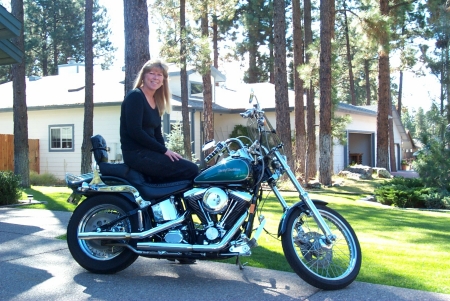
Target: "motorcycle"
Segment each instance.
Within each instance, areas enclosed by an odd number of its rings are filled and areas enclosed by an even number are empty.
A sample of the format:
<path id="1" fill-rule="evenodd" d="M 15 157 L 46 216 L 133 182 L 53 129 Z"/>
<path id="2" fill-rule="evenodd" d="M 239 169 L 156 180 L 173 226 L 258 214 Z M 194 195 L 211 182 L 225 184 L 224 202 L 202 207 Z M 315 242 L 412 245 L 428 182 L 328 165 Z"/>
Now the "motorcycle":
<path id="1" fill-rule="evenodd" d="M 242 269 L 240 256 L 250 256 L 267 222 L 263 215 L 258 216 L 259 226 L 253 226 L 265 191 L 272 191 L 282 207 L 284 212 L 279 223 L 278 232 L 286 260 L 292 268 L 304 281 L 320 289 L 333 290 L 344 288 L 354 281 L 360 270 L 362 256 L 359 241 L 352 227 L 339 213 L 328 207 L 326 202 L 311 199 L 288 166 L 286 158 L 283 154 L 283 146 L 262 110 L 256 97 L 251 93 L 250 100 L 251 108 L 240 114 L 247 122 L 248 136 L 228 139 L 220 142 L 210 141 L 204 145 L 203 151 L 214 150 L 204 159 L 208 163 L 214 163 L 202 170 L 194 180 L 165 183 L 155 182 L 124 164 L 107 163 L 107 142 L 99 135 L 91 137 L 97 167 L 90 173 L 78 176 L 66 174 L 66 183 L 73 191 L 68 201 L 77 205 L 67 227 L 67 243 L 71 254 L 78 264 L 90 272 L 107 274 L 119 272 L 132 264 L 139 256 L 162 259 L 177 260 L 181 263 L 191 263 L 197 260 L 214 260 L 236 257 L 238 266 Z M 289 206 L 277 186 L 282 175 L 286 175 L 299 193 L 299 202 Z"/>

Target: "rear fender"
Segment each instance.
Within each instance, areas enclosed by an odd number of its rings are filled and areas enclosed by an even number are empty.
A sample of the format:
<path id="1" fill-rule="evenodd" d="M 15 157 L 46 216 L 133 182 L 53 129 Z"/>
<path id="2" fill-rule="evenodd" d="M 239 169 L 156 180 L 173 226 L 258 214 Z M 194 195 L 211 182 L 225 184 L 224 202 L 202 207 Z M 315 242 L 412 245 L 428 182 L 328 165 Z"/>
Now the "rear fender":
<path id="1" fill-rule="evenodd" d="M 302 211 L 306 211 L 307 210 L 307 206 L 306 205 L 303 201 L 299 201 L 292 206 L 287 210 L 284 213 L 280 221 L 278 232 L 278 237 L 282 235 L 286 230 L 286 224 L 291 214 L 298 209 Z M 324 201 L 311 199 L 313 200 L 310 200 L 316 205 L 327 205 L 328 203 Z"/>
<path id="2" fill-rule="evenodd" d="M 75 181 L 68 183 L 68 187 L 72 189 L 72 193 L 67 200 L 67 202 L 77 205 L 82 200 L 88 199 L 89 197 L 103 193 L 104 194 L 108 194 L 113 193 L 122 196 L 133 203 L 137 204 L 136 200 L 131 193 L 117 191 L 111 192 L 100 191 L 89 189 L 84 191 L 80 188 L 84 185 L 92 181 L 92 176 L 89 178 L 83 179 L 79 181 Z M 129 182 L 122 178 L 117 177 L 113 176 L 101 176 L 101 181 L 105 184 L 110 186 L 125 185 L 131 185 Z M 85 197 L 85 199 L 82 198 Z"/>
<path id="3" fill-rule="evenodd" d="M 124 200 L 125 201 L 129 202 L 138 207 L 139 207 L 139 205 L 134 197 L 131 193 L 113 192 L 93 191 L 89 191 L 89 193 L 82 193 L 78 192 L 78 193 L 74 191 L 68 199 L 67 202 L 74 203 L 72 204 L 78 205 L 83 196 L 86 198 L 81 201 L 84 202 L 89 201 L 90 198 L 101 194 L 105 195 L 109 195 L 113 194 L 121 196 Z"/>

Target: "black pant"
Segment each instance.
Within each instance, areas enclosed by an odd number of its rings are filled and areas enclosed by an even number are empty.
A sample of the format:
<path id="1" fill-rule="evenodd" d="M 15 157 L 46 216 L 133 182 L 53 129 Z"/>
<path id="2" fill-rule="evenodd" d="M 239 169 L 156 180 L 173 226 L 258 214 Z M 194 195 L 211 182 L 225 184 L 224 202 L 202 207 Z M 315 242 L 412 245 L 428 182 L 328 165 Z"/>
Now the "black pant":
<path id="1" fill-rule="evenodd" d="M 172 162 L 169 157 L 163 154 L 149 150 L 141 149 L 143 150 L 129 151 L 122 151 L 124 163 L 126 164 L 131 168 L 151 177 L 155 181 L 159 182 L 164 181 L 193 180 L 198 175 L 199 171 L 198 166 L 192 162 L 184 159 Z"/>

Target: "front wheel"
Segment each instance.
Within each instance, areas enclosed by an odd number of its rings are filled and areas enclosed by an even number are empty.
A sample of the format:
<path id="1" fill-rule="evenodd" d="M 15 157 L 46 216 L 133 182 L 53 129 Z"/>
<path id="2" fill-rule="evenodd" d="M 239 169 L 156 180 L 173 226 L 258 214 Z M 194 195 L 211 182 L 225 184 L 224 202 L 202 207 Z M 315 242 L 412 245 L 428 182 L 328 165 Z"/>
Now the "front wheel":
<path id="1" fill-rule="evenodd" d="M 125 246 L 114 246 L 113 244 L 121 243 L 126 244 L 130 242 L 126 241 L 88 240 L 78 239 L 78 233 L 83 232 L 95 232 L 99 227 L 126 215 L 126 213 L 134 209 L 131 203 L 116 195 L 110 195 L 104 194 L 91 197 L 83 201 L 74 211 L 67 228 L 67 241 L 68 247 L 73 257 L 78 263 L 81 266 L 87 270 L 94 273 L 109 274 L 118 272 L 126 268 L 134 262 L 139 256 Z M 138 228 L 136 216 L 130 216 L 115 223 L 109 227 L 107 231 L 132 232 Z"/>
<path id="2" fill-rule="evenodd" d="M 292 269 L 305 281 L 311 285 L 324 290 L 334 290 L 344 288 L 354 281 L 359 272 L 362 258 L 360 244 L 354 231 L 346 220 L 338 213 L 332 209 L 322 205 L 317 205 L 318 211 L 336 238 L 330 245 L 326 243 L 324 234 L 320 229 L 314 217 L 305 213 L 298 209 L 291 214 L 287 221 L 286 231 L 282 235 L 282 245 L 285 256 Z"/>

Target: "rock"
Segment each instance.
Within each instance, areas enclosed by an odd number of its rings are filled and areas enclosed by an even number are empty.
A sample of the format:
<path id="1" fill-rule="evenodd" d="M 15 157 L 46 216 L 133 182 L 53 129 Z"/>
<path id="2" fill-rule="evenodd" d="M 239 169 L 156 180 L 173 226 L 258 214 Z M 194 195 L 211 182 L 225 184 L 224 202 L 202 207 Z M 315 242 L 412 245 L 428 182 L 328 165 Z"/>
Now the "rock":
<path id="1" fill-rule="evenodd" d="M 392 178 L 392 176 L 389 171 L 388 171 L 384 168 L 383 168 L 376 167 L 372 169 L 376 172 L 378 178 Z"/>
<path id="2" fill-rule="evenodd" d="M 366 197 L 361 199 L 361 201 L 377 202 L 376 199 L 377 198 L 373 195 L 370 195 Z"/>
<path id="3" fill-rule="evenodd" d="M 371 167 L 363 165 L 352 165 L 354 166 L 350 166 L 344 170 L 339 173 L 339 176 L 348 178 L 357 179 L 361 179 L 368 180 L 372 179 L 372 175 L 373 171 Z"/>
<path id="4" fill-rule="evenodd" d="M 321 187 L 321 183 L 317 181 L 313 182 L 311 182 L 307 184 L 307 188 L 312 189 L 320 189 Z"/>

